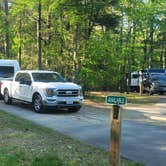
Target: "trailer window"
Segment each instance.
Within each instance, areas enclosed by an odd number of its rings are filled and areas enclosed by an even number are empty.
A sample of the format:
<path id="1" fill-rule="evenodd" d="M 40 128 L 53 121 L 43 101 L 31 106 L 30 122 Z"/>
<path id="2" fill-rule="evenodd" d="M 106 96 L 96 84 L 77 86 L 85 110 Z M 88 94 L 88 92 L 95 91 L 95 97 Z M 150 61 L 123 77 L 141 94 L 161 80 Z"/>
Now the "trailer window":
<path id="1" fill-rule="evenodd" d="M 134 74 L 133 73 L 132 78 L 137 79 L 135 78 L 139 78 L 139 74 Z"/>
<path id="2" fill-rule="evenodd" d="M 0 66 L 0 77 L 3 78 L 8 78 L 13 77 L 14 73 L 14 67 L 8 66 Z"/>

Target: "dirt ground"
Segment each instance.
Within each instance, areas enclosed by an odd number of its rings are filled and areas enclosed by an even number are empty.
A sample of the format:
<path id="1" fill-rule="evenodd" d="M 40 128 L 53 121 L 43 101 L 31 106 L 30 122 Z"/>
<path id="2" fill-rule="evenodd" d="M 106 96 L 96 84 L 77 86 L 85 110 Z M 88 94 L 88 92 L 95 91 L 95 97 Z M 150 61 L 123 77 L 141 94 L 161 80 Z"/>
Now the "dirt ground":
<path id="1" fill-rule="evenodd" d="M 129 120 L 141 122 L 147 123 L 151 123 L 157 125 L 166 126 L 166 96 L 159 96 L 159 100 L 157 103 L 151 104 L 133 104 L 129 103 L 125 106 L 123 106 L 121 110 L 122 110 L 122 116 L 123 120 Z M 105 103 L 97 103 L 90 100 L 85 100 L 84 104 L 93 107 L 100 108 L 103 110 L 111 110 L 111 105 L 109 105 Z"/>

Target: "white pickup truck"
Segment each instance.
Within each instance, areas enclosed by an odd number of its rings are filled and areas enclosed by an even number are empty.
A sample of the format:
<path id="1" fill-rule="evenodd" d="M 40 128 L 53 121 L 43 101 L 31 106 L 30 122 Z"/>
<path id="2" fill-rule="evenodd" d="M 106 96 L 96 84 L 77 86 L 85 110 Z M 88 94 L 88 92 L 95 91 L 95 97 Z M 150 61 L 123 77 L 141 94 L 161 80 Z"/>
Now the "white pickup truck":
<path id="1" fill-rule="evenodd" d="M 5 104 L 11 104 L 13 100 L 17 100 L 21 102 L 28 102 L 32 104 L 34 111 L 40 113 L 44 111 L 44 109 L 49 107 L 56 108 L 66 108 L 70 111 L 76 112 L 77 111 L 81 108 L 83 99 L 82 90 L 82 88 L 78 85 L 74 83 L 67 82 L 56 72 L 51 71 L 25 70 L 26 71 L 21 70 L 23 71 L 18 71 L 14 76 L 12 81 L 4 81 L 1 88 L 1 92 L 3 96 Z"/>

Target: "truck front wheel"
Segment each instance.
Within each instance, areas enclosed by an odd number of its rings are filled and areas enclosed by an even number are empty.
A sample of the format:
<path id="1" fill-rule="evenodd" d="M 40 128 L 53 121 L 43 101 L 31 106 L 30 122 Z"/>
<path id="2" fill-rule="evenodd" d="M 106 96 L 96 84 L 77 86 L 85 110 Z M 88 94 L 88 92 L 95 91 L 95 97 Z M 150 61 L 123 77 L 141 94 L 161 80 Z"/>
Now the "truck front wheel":
<path id="1" fill-rule="evenodd" d="M 7 104 L 11 104 L 12 102 L 12 100 L 10 96 L 9 97 L 9 93 L 8 89 L 5 89 L 4 94 L 4 103 Z"/>
<path id="2" fill-rule="evenodd" d="M 35 94 L 35 97 L 34 95 L 32 105 L 35 112 L 39 113 L 43 113 L 43 109 L 42 98 L 39 94 Z"/>

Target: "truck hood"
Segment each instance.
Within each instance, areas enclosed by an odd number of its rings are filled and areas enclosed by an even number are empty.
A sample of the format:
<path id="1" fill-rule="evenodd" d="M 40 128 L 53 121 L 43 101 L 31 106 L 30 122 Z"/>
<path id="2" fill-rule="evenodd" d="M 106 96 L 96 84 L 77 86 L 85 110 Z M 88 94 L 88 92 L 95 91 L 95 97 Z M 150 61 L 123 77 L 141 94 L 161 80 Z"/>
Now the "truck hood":
<path id="1" fill-rule="evenodd" d="M 48 88 L 63 89 L 81 89 L 81 86 L 78 85 L 74 83 L 68 82 L 59 82 L 53 83 L 55 82 L 51 83 L 47 83 L 39 82 L 34 82 L 33 85 L 41 88 Z"/>
<path id="2" fill-rule="evenodd" d="M 160 80 L 159 83 L 160 86 L 166 86 L 166 80 Z"/>

